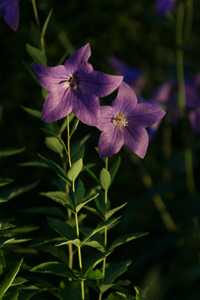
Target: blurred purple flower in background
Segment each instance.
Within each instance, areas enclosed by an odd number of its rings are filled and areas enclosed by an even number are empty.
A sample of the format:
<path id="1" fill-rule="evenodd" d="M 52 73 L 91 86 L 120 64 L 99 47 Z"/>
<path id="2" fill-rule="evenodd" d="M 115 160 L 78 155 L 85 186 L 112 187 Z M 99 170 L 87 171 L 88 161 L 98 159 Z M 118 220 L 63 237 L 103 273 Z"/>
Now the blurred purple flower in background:
<path id="1" fill-rule="evenodd" d="M 129 85 L 134 91 L 137 94 L 135 95 L 139 95 L 145 83 L 144 77 L 142 73 L 139 69 L 130 67 L 125 63 L 115 57 L 111 55 L 108 57 L 108 61 L 111 66 L 116 70 L 117 74 L 117 75 L 121 75 L 125 77 L 124 78 L 123 81 Z"/>
<path id="2" fill-rule="evenodd" d="M 16 31 L 18 27 L 19 19 L 19 0 L 0 0 L 0 15 L 4 15 L 4 19 L 7 24 L 14 30 Z"/>
<path id="3" fill-rule="evenodd" d="M 100 103 L 98 97 L 102 97 L 106 96 L 115 90 L 119 86 L 124 77 L 120 76 L 109 75 L 98 71 L 94 71 L 92 65 L 87 62 L 91 54 L 90 44 L 88 43 L 71 56 L 65 63 L 66 64 L 53 67 L 49 67 L 37 64 L 33 64 L 34 71 L 39 81 L 44 88 L 50 91 L 46 98 L 42 112 L 42 120 L 45 122 L 50 122 L 58 120 L 66 116 L 72 112 L 84 123 L 88 125 L 94 126 L 98 125 L 100 113 Z"/>
<path id="4" fill-rule="evenodd" d="M 175 0 L 157 0 L 156 3 L 156 9 L 158 14 L 163 15 L 170 11 L 175 10 Z"/>
<path id="5" fill-rule="evenodd" d="M 165 114 L 164 110 L 154 105 L 145 103 L 138 103 L 137 98 L 134 92 L 126 83 L 122 82 L 119 88 L 117 98 L 112 102 L 111 106 L 102 106 L 100 109 L 100 121 L 97 127 L 102 132 L 98 143 L 99 155 L 103 157 L 109 157 L 119 152 L 122 146 L 125 145 L 130 150 L 143 159 L 147 150 L 149 139 L 147 132 L 145 128 L 151 126 L 162 118 Z"/>

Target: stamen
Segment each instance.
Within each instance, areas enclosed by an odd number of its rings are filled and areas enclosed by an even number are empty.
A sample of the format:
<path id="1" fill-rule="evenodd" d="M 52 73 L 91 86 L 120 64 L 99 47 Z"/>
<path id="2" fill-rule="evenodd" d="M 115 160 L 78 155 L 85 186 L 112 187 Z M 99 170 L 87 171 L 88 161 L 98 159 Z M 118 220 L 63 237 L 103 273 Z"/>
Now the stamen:
<path id="1" fill-rule="evenodd" d="M 69 73 L 70 77 L 68 81 L 68 83 L 69 83 L 71 88 L 75 90 L 76 90 L 80 82 L 79 78 L 75 77 L 72 77 L 74 76 L 70 74 Z"/>
<path id="2" fill-rule="evenodd" d="M 119 114 L 115 116 L 113 120 L 114 125 L 116 125 L 121 129 L 122 126 L 128 126 L 127 116 L 126 116 L 122 114 Z"/>

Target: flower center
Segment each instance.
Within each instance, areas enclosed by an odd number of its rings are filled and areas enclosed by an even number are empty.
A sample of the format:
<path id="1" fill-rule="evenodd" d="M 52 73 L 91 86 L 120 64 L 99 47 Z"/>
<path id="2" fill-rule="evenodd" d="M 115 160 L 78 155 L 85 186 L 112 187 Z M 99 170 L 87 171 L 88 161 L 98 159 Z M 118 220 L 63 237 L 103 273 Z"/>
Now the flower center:
<path id="1" fill-rule="evenodd" d="M 127 116 L 126 116 L 122 114 L 120 114 L 116 115 L 113 119 L 114 126 L 115 125 L 116 125 L 121 129 L 122 126 L 128 126 Z"/>
<path id="2" fill-rule="evenodd" d="M 71 88 L 75 90 L 76 90 L 80 82 L 79 78 L 77 77 L 72 77 L 74 76 L 70 74 L 70 77 L 68 81 Z"/>

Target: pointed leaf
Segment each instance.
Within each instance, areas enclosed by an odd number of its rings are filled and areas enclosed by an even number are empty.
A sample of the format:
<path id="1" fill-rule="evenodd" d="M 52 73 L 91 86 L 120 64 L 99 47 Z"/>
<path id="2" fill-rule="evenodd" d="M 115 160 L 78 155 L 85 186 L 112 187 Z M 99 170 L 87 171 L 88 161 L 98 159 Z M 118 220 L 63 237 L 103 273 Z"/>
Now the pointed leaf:
<path id="1" fill-rule="evenodd" d="M 39 182 L 36 182 L 34 183 L 22 186 L 15 187 L 7 190 L 1 193 L 0 192 L 0 197 L 4 198 L 8 200 L 9 200 L 21 194 L 26 192 L 35 187 L 38 183 Z"/>
<path id="2" fill-rule="evenodd" d="M 16 277 L 12 283 L 12 286 L 20 285 L 28 281 L 28 280 L 24 278 L 20 278 L 18 276 L 17 279 Z"/>
<path id="3" fill-rule="evenodd" d="M 41 38 L 44 38 L 47 27 L 51 17 L 53 10 L 53 8 L 52 8 L 49 13 L 43 27 L 41 36 L 43 37 Z"/>
<path id="4" fill-rule="evenodd" d="M 82 203 L 85 192 L 85 189 L 82 181 L 80 180 L 79 179 L 75 186 L 75 190 L 76 202 L 76 206 L 77 206 Z"/>
<path id="5" fill-rule="evenodd" d="M 73 134 L 77 128 L 79 123 L 79 119 L 77 118 L 76 118 L 72 127 L 71 133 L 70 137 L 72 137 Z"/>
<path id="6" fill-rule="evenodd" d="M 23 167 L 43 167 L 48 168 L 48 167 L 45 163 L 38 161 L 29 161 L 31 162 L 27 162 L 19 164 L 18 165 L 18 166 Z"/>
<path id="7" fill-rule="evenodd" d="M 36 117 L 40 119 L 41 119 L 41 112 L 40 111 L 25 107 L 21 105 L 20 105 L 22 109 L 31 115 Z"/>
<path id="8" fill-rule="evenodd" d="M 112 251 L 108 251 L 110 252 L 98 253 L 93 253 L 88 256 L 84 259 L 83 270 L 83 276 L 86 277 L 87 277 L 87 275 L 90 271 L 94 269 L 94 267 L 100 263 L 103 259 L 109 255 Z"/>
<path id="9" fill-rule="evenodd" d="M 39 49 L 41 49 L 41 45 L 40 32 L 39 28 L 31 21 L 30 31 L 30 35 L 35 47 Z"/>
<path id="10" fill-rule="evenodd" d="M 88 273 L 87 278 L 88 279 L 92 280 L 103 279 L 104 277 L 105 276 L 101 273 L 103 272 L 101 272 L 97 269 L 95 270 L 94 270 Z"/>
<path id="11" fill-rule="evenodd" d="M 70 240 L 66 242 L 56 243 L 55 246 L 61 246 L 69 244 L 72 244 L 76 246 L 77 247 L 79 247 L 81 245 L 81 241 L 78 239 L 73 239 L 75 240 Z"/>
<path id="12" fill-rule="evenodd" d="M 144 236 L 148 234 L 148 232 L 144 232 L 144 233 L 126 234 L 122 236 L 121 236 L 115 240 L 109 248 L 109 250 L 113 249 L 118 246 L 134 239 Z"/>
<path id="13" fill-rule="evenodd" d="M 4 223 L 0 222 L 0 230 L 5 230 L 6 229 L 15 227 L 15 225 L 7 223 Z"/>
<path id="14" fill-rule="evenodd" d="M 124 207 L 127 203 L 124 203 L 124 204 L 113 209 L 108 211 L 105 215 L 105 219 L 109 219 L 113 214 Z"/>
<path id="15" fill-rule="evenodd" d="M 43 263 L 37 266 L 36 266 L 29 271 L 34 272 L 48 273 L 57 275 L 66 277 L 75 278 L 75 276 L 73 272 L 66 264 L 53 261 L 54 262 L 49 262 Z"/>
<path id="16" fill-rule="evenodd" d="M 88 199 L 82 203 L 80 204 L 76 207 L 76 212 L 78 213 L 82 207 L 86 206 L 84 205 L 96 198 L 99 194 L 95 194 L 97 195 L 92 196 Z"/>
<path id="17" fill-rule="evenodd" d="M 131 260 L 127 260 L 125 261 L 119 262 L 115 262 L 109 263 L 106 265 L 105 276 L 104 284 L 112 284 L 115 280 L 116 278 L 122 274 L 127 271 L 128 266 L 131 264 Z"/>
<path id="18" fill-rule="evenodd" d="M 3 252 L 0 248 L 0 265 L 4 268 L 6 268 L 6 263 Z"/>
<path id="19" fill-rule="evenodd" d="M 81 171 L 83 166 L 83 163 L 82 159 L 80 159 L 76 162 L 75 162 L 69 170 L 67 174 L 67 176 L 68 176 L 70 180 L 74 182 L 77 177 Z"/>
<path id="20" fill-rule="evenodd" d="M 101 185 L 101 183 L 94 173 L 92 172 L 94 171 L 92 171 L 88 168 L 85 166 L 83 166 L 84 170 L 87 171 L 88 174 L 100 185 Z"/>
<path id="21" fill-rule="evenodd" d="M 53 136 L 59 141 L 61 145 L 64 149 L 67 154 L 67 149 L 65 143 L 64 142 L 58 135 L 51 131 L 44 129 L 42 129 L 42 130 L 51 136 Z"/>
<path id="22" fill-rule="evenodd" d="M 101 244 L 97 241 L 93 240 L 89 240 L 89 241 L 84 242 L 84 245 L 92 247 L 102 252 L 105 252 L 104 245 Z"/>
<path id="23" fill-rule="evenodd" d="M 62 300 L 82 300 L 81 289 L 81 283 L 76 281 L 72 282 L 73 281 L 64 281 L 60 283 L 59 294 Z M 85 300 L 89 300 L 88 295 L 88 291 L 86 287 L 85 286 L 85 291 L 84 289 L 85 295 Z"/>
<path id="24" fill-rule="evenodd" d="M 65 238 L 68 240 L 75 240 L 77 238 L 76 233 L 76 231 L 68 224 L 58 219 L 54 218 L 47 217 L 48 222 L 51 227 Z"/>
<path id="25" fill-rule="evenodd" d="M 103 168 L 100 173 L 100 180 L 102 187 L 106 190 L 108 190 L 109 186 L 110 186 L 111 178 L 109 171 L 104 168 Z"/>
<path id="26" fill-rule="evenodd" d="M 58 165 L 54 162 L 45 158 L 39 154 L 38 155 L 42 161 L 48 165 L 51 169 L 55 171 L 58 176 L 59 176 L 66 182 L 70 185 L 72 184 L 70 183 L 68 178 L 64 170 Z"/>
<path id="27" fill-rule="evenodd" d="M 85 205 L 84 208 L 91 212 L 95 214 L 100 218 L 102 219 L 102 215 L 95 209 L 91 207 Z"/>
<path id="28" fill-rule="evenodd" d="M 80 139 L 71 145 L 71 156 L 73 159 L 73 157 L 85 143 L 89 138 L 91 135 L 92 134 L 88 134 L 88 135 L 81 139 Z"/>
<path id="29" fill-rule="evenodd" d="M 61 152 L 62 154 L 63 148 L 63 147 L 57 139 L 56 137 L 46 137 L 45 140 L 45 145 L 51 150 L 55 152 L 60 154 Z"/>
<path id="30" fill-rule="evenodd" d="M 77 152 L 73 157 L 72 161 L 72 165 L 73 164 L 77 161 L 82 158 L 83 160 L 85 151 L 85 146 L 83 145 Z"/>
<path id="31" fill-rule="evenodd" d="M 13 179 L 5 178 L 0 178 L 0 186 L 3 186 L 8 184 L 14 181 Z"/>
<path id="32" fill-rule="evenodd" d="M 117 161 L 113 164 L 109 172 L 110 172 L 111 178 L 111 180 L 110 185 L 111 185 L 119 168 L 121 162 L 121 158 L 119 156 L 117 160 Z"/>
<path id="33" fill-rule="evenodd" d="M 4 149 L 0 149 L 0 158 L 13 155 L 23 152 L 26 148 L 24 147 L 25 148 L 18 149 L 10 148 Z"/>
<path id="34" fill-rule="evenodd" d="M 93 230 L 83 239 L 82 244 L 84 244 L 84 242 L 85 242 L 92 236 L 96 233 L 105 228 L 116 222 L 120 217 L 119 217 L 106 221 L 100 222 L 97 227 Z"/>
<path id="35" fill-rule="evenodd" d="M 17 291 L 13 296 L 11 299 L 12 300 L 18 300 L 19 292 Z"/>
<path id="36" fill-rule="evenodd" d="M 47 215 L 48 214 L 65 219 L 67 218 L 66 214 L 61 210 L 57 207 L 53 206 L 40 206 L 36 207 L 32 207 L 19 211 L 22 213 L 34 214 L 33 213 L 43 214 Z"/>
<path id="37" fill-rule="evenodd" d="M 5 293 L 11 285 L 14 279 L 19 271 L 20 268 L 23 261 L 23 259 L 21 259 L 6 275 L 4 279 L 2 281 L 0 287 L 0 299 L 2 299 Z"/>
<path id="38" fill-rule="evenodd" d="M 130 284 L 130 281 L 128 280 L 121 280 L 117 282 L 112 284 L 102 284 L 99 288 L 102 293 L 103 293 L 109 289 L 115 287 L 113 286 L 128 285 Z"/>
<path id="39" fill-rule="evenodd" d="M 67 202 L 67 199 L 62 198 L 64 197 L 61 198 L 61 196 L 54 196 L 54 193 L 52 192 L 42 193 L 41 191 L 40 195 L 45 196 L 56 202 L 69 209 L 73 211 L 74 211 L 74 205 L 69 195 L 68 196 L 69 205 Z"/>
<path id="40" fill-rule="evenodd" d="M 37 64 L 46 65 L 47 63 L 46 57 L 44 53 L 39 49 L 34 47 L 27 43 L 26 45 L 26 49 L 29 54 L 32 58 L 35 63 Z"/>

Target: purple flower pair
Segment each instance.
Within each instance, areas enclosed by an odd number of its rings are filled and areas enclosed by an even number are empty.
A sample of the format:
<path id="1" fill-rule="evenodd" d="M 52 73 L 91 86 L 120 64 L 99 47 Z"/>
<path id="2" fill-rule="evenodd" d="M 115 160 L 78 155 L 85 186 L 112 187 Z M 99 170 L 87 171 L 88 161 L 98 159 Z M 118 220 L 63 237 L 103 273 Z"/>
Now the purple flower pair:
<path id="1" fill-rule="evenodd" d="M 157 13 L 161 15 L 165 15 L 166 13 L 175 9 L 175 0 L 157 0 L 156 3 L 156 7 Z"/>
<path id="2" fill-rule="evenodd" d="M 64 117 L 72 112 L 84 123 L 91 126 L 95 126 L 102 132 L 100 138 L 98 147 L 100 156 L 105 157 L 110 157 L 119 151 L 124 144 L 128 148 L 139 156 L 143 158 L 146 152 L 148 144 L 148 135 L 145 128 L 152 125 L 163 117 L 165 112 L 158 107 L 150 104 L 137 104 L 137 99 L 135 93 L 126 83 L 122 82 L 123 76 L 117 76 L 109 75 L 98 71 L 94 71 L 92 65 L 87 62 L 91 54 L 90 45 L 86 44 L 69 58 L 64 65 L 53 67 L 49 67 L 41 65 L 33 64 L 34 71 L 42 86 L 49 91 L 42 110 L 42 120 L 45 122 L 50 122 L 58 120 Z M 115 90 L 119 86 L 117 98 L 112 102 L 111 106 L 100 106 L 99 98 L 106 96 Z"/>
<path id="3" fill-rule="evenodd" d="M 4 15 L 4 19 L 7 24 L 14 30 L 17 30 L 19 21 L 19 0 L 0 0 L 0 15 Z"/>

